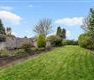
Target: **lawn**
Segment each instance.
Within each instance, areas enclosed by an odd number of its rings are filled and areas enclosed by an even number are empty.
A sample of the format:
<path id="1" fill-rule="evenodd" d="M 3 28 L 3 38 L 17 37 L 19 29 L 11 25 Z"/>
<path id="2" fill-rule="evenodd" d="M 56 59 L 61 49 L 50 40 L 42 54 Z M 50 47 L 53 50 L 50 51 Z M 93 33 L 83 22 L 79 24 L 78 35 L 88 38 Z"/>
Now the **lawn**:
<path id="1" fill-rule="evenodd" d="M 82 48 L 78 46 L 64 46 L 66 47 L 57 48 L 52 51 L 42 54 L 41 54 L 38 56 L 30 60 L 28 60 L 20 64 L 18 64 L 14 66 L 7 68 L 2 69 L 1 67 L 0 72 L 0 80 L 94 80 L 94 56 L 93 52 L 90 51 Z"/>

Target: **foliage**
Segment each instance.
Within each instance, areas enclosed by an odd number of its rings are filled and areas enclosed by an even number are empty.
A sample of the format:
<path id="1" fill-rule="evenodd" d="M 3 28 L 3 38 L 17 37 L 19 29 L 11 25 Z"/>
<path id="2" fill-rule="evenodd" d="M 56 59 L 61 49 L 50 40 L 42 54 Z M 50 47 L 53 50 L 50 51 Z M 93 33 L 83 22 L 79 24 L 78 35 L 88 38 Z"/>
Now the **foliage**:
<path id="1" fill-rule="evenodd" d="M 11 33 L 11 29 L 12 28 L 8 27 L 6 29 L 6 35 L 9 35 L 10 37 Z"/>
<path id="2" fill-rule="evenodd" d="M 66 47 L 57 48 L 50 52 L 48 52 L 44 54 L 42 54 L 38 57 L 31 59 L 28 60 L 19 64 L 20 65 L 16 65 L 8 68 L 7 67 L 3 68 L 0 69 L 0 80 L 93 80 L 94 78 L 94 56 L 93 54 L 94 52 L 89 51 L 78 46 L 64 46 Z"/>
<path id="3" fill-rule="evenodd" d="M 5 57 L 10 56 L 9 51 L 6 49 L 0 51 L 0 55 L 1 57 Z"/>
<path id="4" fill-rule="evenodd" d="M 27 50 L 25 52 L 24 49 L 19 49 L 14 52 L 14 56 L 21 56 L 25 55 Z"/>
<path id="5" fill-rule="evenodd" d="M 53 36 L 49 36 L 47 39 L 51 44 L 53 47 L 60 46 L 62 46 L 62 39 L 58 36 L 57 36 L 51 35 Z"/>
<path id="6" fill-rule="evenodd" d="M 57 27 L 57 31 L 56 35 L 61 36 L 61 27 L 59 27 L 61 26 Z"/>
<path id="7" fill-rule="evenodd" d="M 42 19 L 44 20 L 40 20 L 39 22 L 35 27 L 34 32 L 35 32 L 40 35 L 41 34 L 46 36 L 50 31 L 52 27 L 51 24 L 52 23 L 50 19 Z"/>
<path id="8" fill-rule="evenodd" d="M 94 49 L 94 9 L 92 8 L 91 7 L 90 12 L 88 16 L 88 17 L 85 18 L 83 22 L 83 25 L 81 26 L 83 30 L 86 30 L 84 31 L 88 34 L 82 34 L 79 38 L 79 42 L 80 46 L 90 49 Z"/>
<path id="9" fill-rule="evenodd" d="M 5 29 L 1 20 L 0 18 L 0 34 L 5 35 Z"/>
<path id="10" fill-rule="evenodd" d="M 62 32 L 62 36 L 61 36 L 64 40 L 66 37 L 66 31 L 63 27 L 61 34 Z"/>
<path id="11" fill-rule="evenodd" d="M 88 34 L 81 34 L 79 37 L 79 38 L 78 42 L 80 46 L 88 49 L 94 49 L 94 42 L 92 41 L 92 37 Z"/>
<path id="12" fill-rule="evenodd" d="M 1 20 L 0 18 L 0 42 L 4 42 L 6 39 L 5 33 L 5 29 Z"/>
<path id="13" fill-rule="evenodd" d="M 23 43 L 22 48 L 22 50 L 23 48 L 25 52 L 30 53 L 31 51 L 31 47 L 32 47 L 30 43 Z"/>
<path id="14" fill-rule="evenodd" d="M 46 47 L 46 40 L 44 35 L 39 35 L 37 41 L 37 45 L 39 48 Z"/>
<path id="15" fill-rule="evenodd" d="M 62 44 L 65 45 L 78 45 L 78 41 L 72 40 L 63 40 Z"/>
<path id="16" fill-rule="evenodd" d="M 66 30 L 65 29 L 61 29 L 61 27 L 59 27 L 58 26 L 56 35 L 60 37 L 62 40 L 66 38 Z"/>
<path id="17" fill-rule="evenodd" d="M 1 34 L 0 35 L 0 42 L 5 42 L 6 40 L 6 36 Z"/>

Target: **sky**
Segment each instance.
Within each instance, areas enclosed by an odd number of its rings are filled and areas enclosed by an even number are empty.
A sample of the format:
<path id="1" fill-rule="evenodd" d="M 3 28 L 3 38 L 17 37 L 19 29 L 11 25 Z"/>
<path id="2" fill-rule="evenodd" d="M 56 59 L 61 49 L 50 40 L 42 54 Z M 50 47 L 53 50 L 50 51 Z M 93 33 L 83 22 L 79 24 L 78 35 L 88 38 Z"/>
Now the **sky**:
<path id="1" fill-rule="evenodd" d="M 88 16 L 90 8 L 93 8 L 94 6 L 94 0 L 78 0 L 80 1 L 74 0 L 0 0 L 0 19 L 2 19 L 5 28 L 6 27 L 11 27 L 12 29 L 12 34 L 13 34 L 18 37 L 25 37 L 23 36 L 31 37 L 36 36 L 36 33 L 32 30 L 34 30 L 35 24 L 37 24 L 39 20 L 41 20 L 45 18 L 48 18 L 52 20 L 52 29 L 49 35 L 54 35 L 58 26 L 61 26 L 61 28 L 65 28 L 66 29 L 66 33 L 67 39 L 77 40 L 79 35 L 83 33 L 84 32 L 81 28 L 82 23 L 84 18 L 87 16 Z"/>

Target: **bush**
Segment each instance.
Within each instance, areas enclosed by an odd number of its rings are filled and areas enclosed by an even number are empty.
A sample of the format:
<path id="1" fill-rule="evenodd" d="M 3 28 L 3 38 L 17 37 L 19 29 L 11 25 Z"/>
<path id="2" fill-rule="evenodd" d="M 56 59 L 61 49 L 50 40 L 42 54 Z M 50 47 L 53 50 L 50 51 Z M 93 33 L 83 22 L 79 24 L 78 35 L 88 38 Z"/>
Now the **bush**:
<path id="1" fill-rule="evenodd" d="M 64 40 L 63 43 L 63 45 L 78 45 L 78 41 L 70 40 Z"/>
<path id="2" fill-rule="evenodd" d="M 45 51 L 45 48 L 38 48 L 37 51 Z"/>
<path id="3" fill-rule="evenodd" d="M 25 55 L 27 53 L 22 49 L 18 49 L 20 50 L 15 51 L 14 56 L 18 56 Z"/>
<path id="4" fill-rule="evenodd" d="M 37 41 L 37 46 L 40 48 L 46 47 L 46 40 L 44 35 L 39 35 Z"/>
<path id="5" fill-rule="evenodd" d="M 88 49 L 94 49 L 94 42 L 92 41 L 92 37 L 88 34 L 81 34 L 79 37 L 79 38 L 78 42 L 80 46 Z"/>
<path id="6" fill-rule="evenodd" d="M 25 50 L 24 51 L 29 53 L 30 51 L 31 53 L 31 44 L 27 43 L 24 43 L 21 48 Z"/>
<path id="7" fill-rule="evenodd" d="M 0 53 L 1 58 L 2 57 L 6 57 L 10 56 L 9 51 L 5 49 L 6 50 L 1 50 Z"/>
<path id="8" fill-rule="evenodd" d="M 5 42 L 6 40 L 6 36 L 5 35 L 1 35 L 0 33 L 0 42 Z"/>
<path id="9" fill-rule="evenodd" d="M 54 36 L 49 36 L 47 39 L 51 44 L 53 47 L 62 46 L 62 39 L 58 36 L 56 36 L 52 35 Z"/>

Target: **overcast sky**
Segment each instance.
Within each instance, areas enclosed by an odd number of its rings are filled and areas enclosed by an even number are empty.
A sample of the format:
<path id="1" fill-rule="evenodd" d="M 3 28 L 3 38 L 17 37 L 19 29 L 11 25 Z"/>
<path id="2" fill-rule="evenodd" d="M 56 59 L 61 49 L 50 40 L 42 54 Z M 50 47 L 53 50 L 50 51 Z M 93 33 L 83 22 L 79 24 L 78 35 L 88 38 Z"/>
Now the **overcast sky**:
<path id="1" fill-rule="evenodd" d="M 53 28 L 50 34 L 55 34 L 57 27 L 60 26 L 63 28 L 65 28 L 67 31 L 67 39 L 77 39 L 80 34 L 84 32 L 83 31 L 80 27 L 82 24 L 82 22 L 83 18 L 87 16 L 89 12 L 89 9 L 92 7 L 94 7 L 94 0 L 79 0 L 81 1 L 73 0 L 44 0 L 46 1 L 42 0 L 19 0 L 21 1 L 17 0 L 0 0 L 0 17 L 2 20 L 5 27 L 11 27 L 12 29 L 12 33 L 16 35 L 16 36 L 23 37 L 25 36 L 30 37 L 37 35 L 33 32 L 34 26 L 39 20 L 44 18 L 48 18 L 52 19 L 52 24 Z"/>

